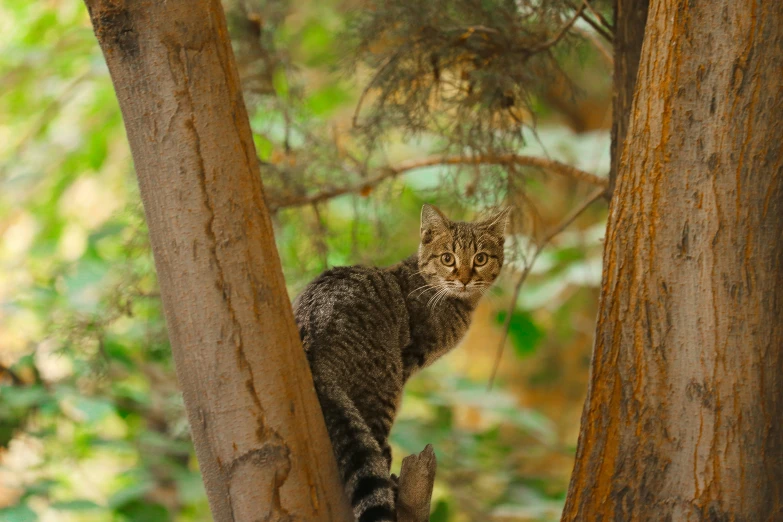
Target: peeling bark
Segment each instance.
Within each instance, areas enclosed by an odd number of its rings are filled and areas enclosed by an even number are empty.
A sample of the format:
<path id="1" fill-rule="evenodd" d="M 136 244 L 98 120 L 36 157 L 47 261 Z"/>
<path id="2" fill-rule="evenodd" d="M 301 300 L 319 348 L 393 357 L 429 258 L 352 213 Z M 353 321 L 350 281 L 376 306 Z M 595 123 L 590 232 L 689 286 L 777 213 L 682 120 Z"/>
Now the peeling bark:
<path id="1" fill-rule="evenodd" d="M 651 0 L 629 135 L 609 215 L 602 288 L 590 383 L 583 415 L 575 467 L 562 520 L 783 521 L 783 199 L 783 2 L 712 0 Z"/>
<path id="2" fill-rule="evenodd" d="M 263 193 L 254 147 L 221 5 L 218 0 L 169 0 L 160 3 L 123 0 L 86 0 L 90 16 L 117 92 L 134 160 L 149 229 L 176 368 L 213 517 L 217 521 L 316 521 L 353 520 L 343 493 L 333 455 L 291 311 Z"/>

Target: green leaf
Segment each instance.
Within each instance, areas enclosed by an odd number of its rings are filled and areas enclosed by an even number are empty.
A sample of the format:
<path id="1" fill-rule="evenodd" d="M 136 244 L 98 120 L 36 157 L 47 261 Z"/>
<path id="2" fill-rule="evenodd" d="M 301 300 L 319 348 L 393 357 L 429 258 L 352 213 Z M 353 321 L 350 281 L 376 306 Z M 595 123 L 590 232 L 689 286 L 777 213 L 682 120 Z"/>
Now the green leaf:
<path id="1" fill-rule="evenodd" d="M 58 481 L 51 479 L 42 479 L 28 485 L 25 490 L 25 496 L 36 495 L 49 495 L 51 490 L 55 487 L 59 485 Z"/>
<path id="2" fill-rule="evenodd" d="M 74 406 L 86 416 L 85 422 L 92 424 L 111 414 L 115 411 L 112 403 L 104 399 L 97 399 L 89 397 L 79 396 L 74 399 Z"/>
<path id="3" fill-rule="evenodd" d="M 39 42 L 45 38 L 46 33 L 57 27 L 57 12 L 52 10 L 44 12 L 41 16 L 30 25 L 22 41 L 26 44 L 31 45 Z"/>
<path id="4" fill-rule="evenodd" d="M 134 360 L 131 356 L 131 349 L 116 336 L 107 336 L 104 341 L 104 353 L 113 361 L 121 363 L 129 369 L 133 369 L 135 366 Z"/>
<path id="5" fill-rule="evenodd" d="M 306 65 L 317 66 L 326 63 L 330 63 L 334 62 L 334 32 L 325 27 L 320 21 L 314 20 L 306 25 L 303 30 L 301 36 L 302 53 L 305 54 L 304 61 Z"/>
<path id="6" fill-rule="evenodd" d="M 289 95 L 289 85 L 286 73 L 284 69 L 281 67 L 275 70 L 273 74 L 273 79 L 272 83 L 276 93 L 281 100 L 287 100 Z"/>
<path id="7" fill-rule="evenodd" d="M 48 392 L 40 385 L 34 385 L 30 386 L 10 386 L 0 387 L 0 398 L 9 406 L 13 408 L 24 409 L 28 409 L 47 401 L 51 398 Z"/>
<path id="8" fill-rule="evenodd" d="M 523 358 L 535 352 L 536 347 L 543 337 L 543 332 L 535 323 L 530 313 L 518 310 L 513 310 L 509 325 L 509 337 L 515 352 L 518 357 Z M 507 316 L 507 312 L 503 310 L 496 315 L 496 323 L 504 327 Z"/>
<path id="9" fill-rule="evenodd" d="M 176 481 L 179 500 L 184 504 L 192 504 L 206 499 L 206 495 L 201 475 L 198 471 L 182 470 L 176 474 Z"/>
<path id="10" fill-rule="evenodd" d="M 19 505 L 16 506 L 0 509 L 0 522 L 35 522 L 39 519 L 36 513 L 26 505 Z"/>
<path id="11" fill-rule="evenodd" d="M 108 152 L 108 144 L 105 133 L 97 132 L 90 136 L 84 149 L 85 154 L 86 153 L 89 166 L 96 171 L 100 169 L 106 159 Z"/>
<path id="12" fill-rule="evenodd" d="M 325 115 L 351 100 L 351 94 L 338 85 L 333 84 L 325 87 L 313 93 L 307 100 L 307 106 L 314 115 L 319 116 Z"/>
<path id="13" fill-rule="evenodd" d="M 169 522 L 171 519 L 169 512 L 165 507 L 159 504 L 152 504 L 141 501 L 134 501 L 123 505 L 114 511 L 124 516 L 125 520 L 132 522 Z"/>
<path id="14" fill-rule="evenodd" d="M 430 518 L 430 522 L 448 522 L 449 518 L 449 511 L 450 511 L 448 503 L 442 499 L 437 502 L 437 503 L 431 513 Z"/>
<path id="15" fill-rule="evenodd" d="M 54 509 L 65 511 L 81 511 L 98 510 L 103 509 L 99 505 L 92 501 L 85 499 L 74 499 L 74 500 L 55 502 L 50 505 Z"/>
<path id="16" fill-rule="evenodd" d="M 143 480 L 128 486 L 118 491 L 109 498 L 108 505 L 114 508 L 118 509 L 125 505 L 140 499 L 149 491 L 154 487 L 154 483 L 147 480 Z"/>
<path id="17" fill-rule="evenodd" d="M 262 160 L 268 160 L 271 156 L 271 154 L 274 148 L 272 142 L 263 136 L 254 133 L 253 136 L 255 146 L 257 155 Z"/>

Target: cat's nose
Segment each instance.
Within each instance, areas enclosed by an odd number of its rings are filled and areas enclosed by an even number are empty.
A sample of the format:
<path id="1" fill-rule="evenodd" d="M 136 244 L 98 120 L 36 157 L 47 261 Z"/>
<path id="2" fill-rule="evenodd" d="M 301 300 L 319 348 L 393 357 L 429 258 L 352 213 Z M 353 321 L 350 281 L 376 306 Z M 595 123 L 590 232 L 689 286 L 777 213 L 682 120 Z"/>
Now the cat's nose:
<path id="1" fill-rule="evenodd" d="M 461 283 L 466 287 L 470 281 L 470 274 L 466 274 L 468 275 L 461 275 L 458 279 L 459 282 Z"/>

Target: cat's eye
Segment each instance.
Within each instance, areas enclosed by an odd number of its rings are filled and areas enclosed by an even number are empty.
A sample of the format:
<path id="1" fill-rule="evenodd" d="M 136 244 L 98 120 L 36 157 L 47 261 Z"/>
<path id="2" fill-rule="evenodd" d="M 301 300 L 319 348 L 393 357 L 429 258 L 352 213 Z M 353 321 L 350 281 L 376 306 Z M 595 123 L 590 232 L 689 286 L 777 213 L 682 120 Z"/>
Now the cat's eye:
<path id="1" fill-rule="evenodd" d="M 477 266 L 482 266 L 486 264 L 488 260 L 488 255 L 483 253 L 479 253 L 475 255 L 474 260 L 474 265 Z"/>
<path id="2" fill-rule="evenodd" d="M 441 255 L 441 261 L 443 265 L 448 266 L 453 266 L 455 262 L 455 259 L 453 255 L 449 253 L 445 253 Z"/>

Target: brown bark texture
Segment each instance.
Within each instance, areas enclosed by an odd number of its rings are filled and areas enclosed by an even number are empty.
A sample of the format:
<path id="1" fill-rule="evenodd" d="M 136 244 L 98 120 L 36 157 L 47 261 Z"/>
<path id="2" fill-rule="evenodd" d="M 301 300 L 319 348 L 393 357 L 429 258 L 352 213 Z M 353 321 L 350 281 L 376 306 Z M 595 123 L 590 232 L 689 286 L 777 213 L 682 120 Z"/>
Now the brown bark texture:
<path id="1" fill-rule="evenodd" d="M 611 162 L 607 195 L 612 196 L 629 126 L 633 99 L 649 7 L 649 0 L 614 0 L 614 56 L 612 137 L 610 155 Z"/>
<path id="2" fill-rule="evenodd" d="M 333 455 L 291 311 L 258 170 L 258 165 L 220 0 L 86 0 L 87 6 L 119 99 L 144 204 L 178 378 L 182 389 L 193 438 L 214 521 L 353 521 L 343 493 Z"/>
<path id="3" fill-rule="evenodd" d="M 783 254 L 783 2 L 718 0 L 652 0 L 627 143 L 610 210 L 604 257 L 604 271 L 590 383 L 563 521 L 783 521 Z"/>
<path id="4" fill-rule="evenodd" d="M 431 502 L 437 466 L 436 456 L 432 447 L 429 443 L 422 452 L 417 455 L 410 455 L 404 458 L 402 462 L 396 509 L 398 522 L 428 522 L 430 517 Z"/>

